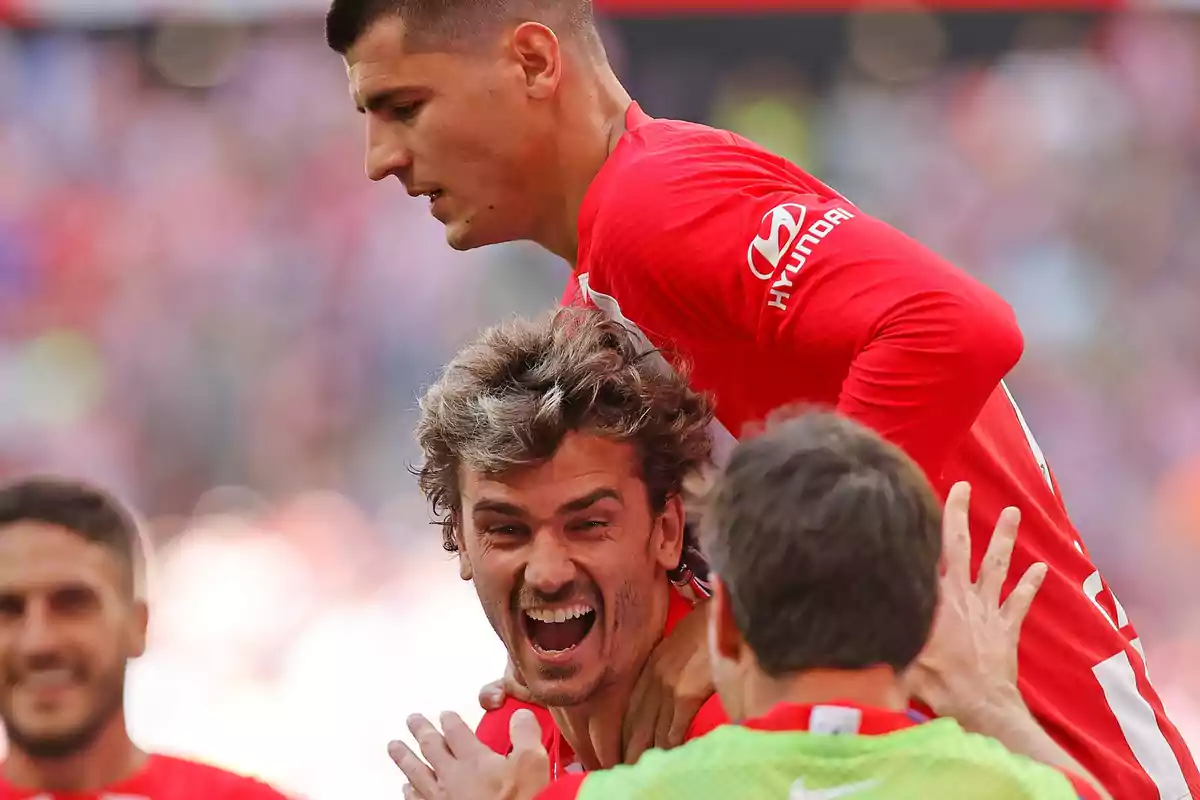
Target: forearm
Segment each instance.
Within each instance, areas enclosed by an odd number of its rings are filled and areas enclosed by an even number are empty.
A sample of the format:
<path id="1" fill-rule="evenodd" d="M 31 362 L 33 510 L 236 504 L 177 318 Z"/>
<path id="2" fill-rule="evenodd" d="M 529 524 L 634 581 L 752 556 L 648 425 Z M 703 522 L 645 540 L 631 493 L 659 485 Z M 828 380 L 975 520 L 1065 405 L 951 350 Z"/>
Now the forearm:
<path id="1" fill-rule="evenodd" d="M 968 731 L 994 738 L 1011 751 L 1084 779 L 1106 800 L 1111 800 L 1110 796 L 1101 784 L 1042 728 L 1019 696 L 1015 694 L 1000 701 L 981 704 L 975 708 L 956 715 L 956 719 Z"/>
<path id="2" fill-rule="evenodd" d="M 853 360 L 837 403 L 837 411 L 864 424 L 905 450 L 934 481 L 940 474 L 946 456 L 964 436 L 1001 380 L 1018 360 L 1024 343 L 1009 309 L 998 302 L 990 305 L 944 295 L 937 297 L 917 297 L 906 302 Z"/>

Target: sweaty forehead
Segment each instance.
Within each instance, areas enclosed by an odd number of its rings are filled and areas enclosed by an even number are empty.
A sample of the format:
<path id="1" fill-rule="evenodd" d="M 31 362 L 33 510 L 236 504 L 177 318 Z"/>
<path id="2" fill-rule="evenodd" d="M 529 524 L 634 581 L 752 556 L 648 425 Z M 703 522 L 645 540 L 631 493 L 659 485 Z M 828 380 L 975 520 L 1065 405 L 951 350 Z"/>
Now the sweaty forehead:
<path id="1" fill-rule="evenodd" d="M 0 589 L 9 591 L 43 589 L 70 583 L 84 583 L 98 586 L 108 583 L 123 583 L 122 571 L 118 557 L 103 545 L 90 542 L 70 531 L 56 526 L 38 522 L 24 521 L 0 527 Z"/>

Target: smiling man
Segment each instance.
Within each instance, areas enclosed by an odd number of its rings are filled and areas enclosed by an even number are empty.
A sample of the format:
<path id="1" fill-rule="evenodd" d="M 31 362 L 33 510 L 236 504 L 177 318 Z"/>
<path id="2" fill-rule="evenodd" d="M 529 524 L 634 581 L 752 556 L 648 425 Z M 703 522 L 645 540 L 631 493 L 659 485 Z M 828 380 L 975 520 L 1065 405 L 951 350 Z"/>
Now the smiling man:
<path id="1" fill-rule="evenodd" d="M 8 758 L 0 767 L 0 800 L 97 800 L 121 798 L 172 798 L 176 800 L 284 800 L 284 796 L 263 783 L 202 764 L 143 752 L 129 738 L 123 707 L 127 661 L 144 653 L 149 610 L 139 590 L 143 582 L 144 556 L 132 515 L 108 494 L 83 484 L 55 479 L 31 479 L 0 487 L 0 716 L 9 744 Z"/>
<path id="2" fill-rule="evenodd" d="M 611 766 L 622 761 L 622 721 L 642 669 L 655 646 L 692 608 L 668 578 L 679 565 L 684 545 L 683 479 L 708 462 L 710 408 L 678 375 L 637 354 L 635 342 L 622 327 L 594 312 L 561 311 L 550 322 L 515 321 L 492 329 L 459 354 L 423 398 L 417 434 L 424 455 L 419 484 L 442 521 L 445 548 L 458 556 L 461 578 L 472 581 L 486 614 L 531 693 L 535 707 L 511 699 L 502 710 L 487 713 L 478 731 L 482 739 L 502 754 L 509 750 L 508 720 L 519 707 L 536 708 L 554 773 Z M 690 725 L 693 736 L 725 720 L 715 696 Z"/>

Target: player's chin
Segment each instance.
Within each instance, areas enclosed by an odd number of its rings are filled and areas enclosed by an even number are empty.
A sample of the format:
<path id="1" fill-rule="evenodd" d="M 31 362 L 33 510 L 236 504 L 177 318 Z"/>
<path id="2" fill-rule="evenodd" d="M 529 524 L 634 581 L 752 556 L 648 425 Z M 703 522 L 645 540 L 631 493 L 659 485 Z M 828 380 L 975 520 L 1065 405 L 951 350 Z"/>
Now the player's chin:
<path id="1" fill-rule="evenodd" d="M 74 753 L 90 738 L 88 721 L 75 715 L 54 714 L 56 715 L 23 715 L 7 723 L 11 739 L 34 757 L 54 758 L 61 757 Z"/>
<path id="2" fill-rule="evenodd" d="M 534 676 L 526 681 L 532 699 L 539 705 L 550 707 L 568 707 L 578 705 L 590 700 L 601 684 L 605 669 L 601 663 L 592 665 L 583 665 L 572 671 L 570 675 L 558 674 L 548 674 L 544 671 L 532 671 L 524 673 Z"/>
<path id="3" fill-rule="evenodd" d="M 480 220 L 452 220 L 445 223 L 446 241 L 452 249 L 462 252 L 486 246 L 513 241 L 516 237 L 507 234 L 500 230 L 490 228 Z"/>

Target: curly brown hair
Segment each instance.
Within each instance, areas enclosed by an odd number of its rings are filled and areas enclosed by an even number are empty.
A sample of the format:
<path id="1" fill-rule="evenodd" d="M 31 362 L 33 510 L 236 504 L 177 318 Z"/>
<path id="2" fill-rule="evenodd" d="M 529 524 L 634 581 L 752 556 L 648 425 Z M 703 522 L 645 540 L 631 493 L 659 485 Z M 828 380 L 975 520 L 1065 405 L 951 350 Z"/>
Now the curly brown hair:
<path id="1" fill-rule="evenodd" d="M 463 467 L 493 475 L 541 463 L 552 457 L 568 432 L 581 431 L 636 445 L 641 461 L 641 472 L 654 512 L 661 511 L 670 497 L 681 494 L 685 478 L 710 461 L 711 442 L 707 427 L 713 416 L 709 399 L 689 389 L 684 375 L 666 367 L 658 353 L 642 353 L 626 328 L 589 309 L 562 309 L 538 321 L 519 319 L 492 327 L 458 353 L 420 401 L 421 415 L 416 432 L 425 460 L 417 472 L 419 484 L 441 526 L 446 551 L 457 552 L 456 532 L 461 510 L 461 471 Z"/>

